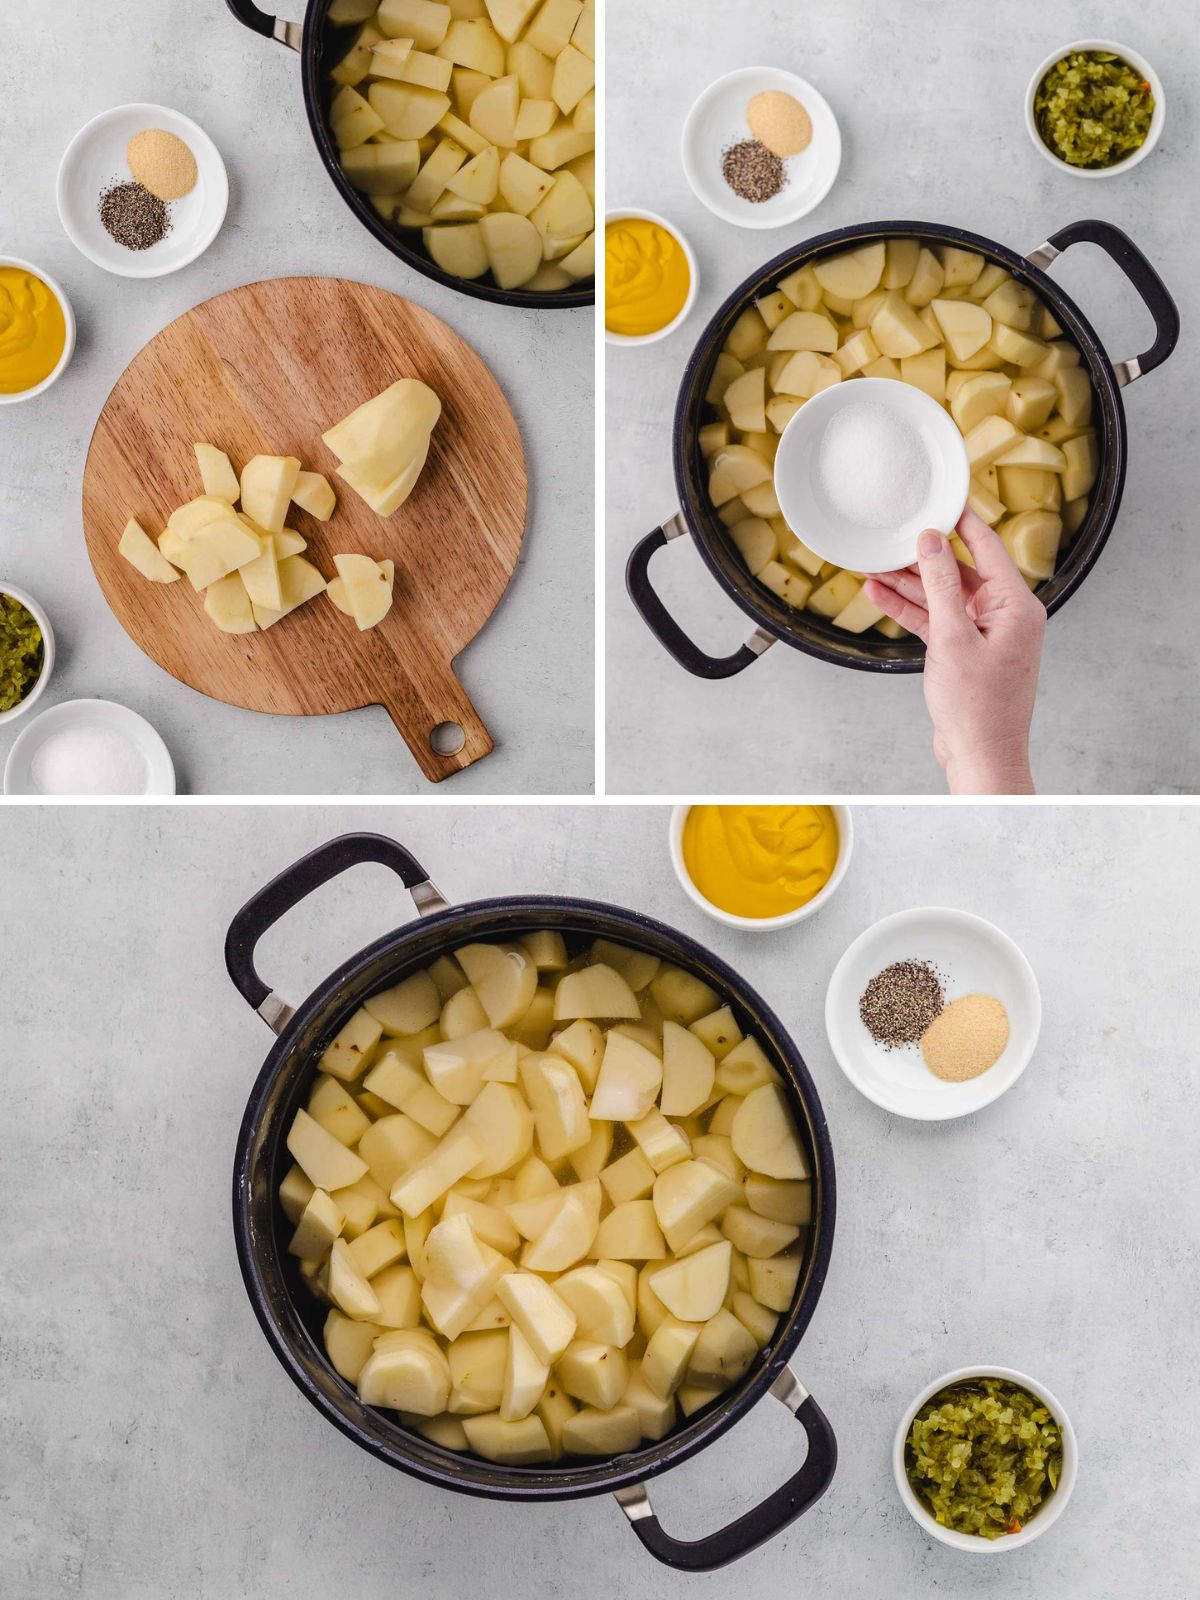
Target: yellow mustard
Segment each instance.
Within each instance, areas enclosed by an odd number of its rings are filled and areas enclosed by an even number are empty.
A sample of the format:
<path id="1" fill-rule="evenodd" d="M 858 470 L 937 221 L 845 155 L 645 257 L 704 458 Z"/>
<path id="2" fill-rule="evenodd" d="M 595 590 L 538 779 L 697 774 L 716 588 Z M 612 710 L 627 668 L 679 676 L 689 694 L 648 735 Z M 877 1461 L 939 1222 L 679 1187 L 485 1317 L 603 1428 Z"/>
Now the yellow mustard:
<path id="1" fill-rule="evenodd" d="M 605 294 L 605 328 L 619 335 L 639 337 L 658 331 L 673 321 L 683 308 L 690 288 L 690 271 L 685 253 L 676 238 L 659 224 L 644 219 L 630 218 L 607 223 L 605 234 L 606 281 Z"/>
<path id="2" fill-rule="evenodd" d="M 24 268 L 0 266 L 0 392 L 11 394 L 31 389 L 48 377 L 58 364 L 66 344 L 66 326 L 63 310 L 56 296 L 43 281 Z"/>
<path id="3" fill-rule="evenodd" d="M 719 909 L 748 918 L 770 918 L 794 911 L 811 900 L 826 885 L 836 865 L 839 847 L 837 822 L 830 807 L 821 805 L 731 806 L 692 805 L 684 823 L 683 851 L 686 870 L 700 893 Z"/>

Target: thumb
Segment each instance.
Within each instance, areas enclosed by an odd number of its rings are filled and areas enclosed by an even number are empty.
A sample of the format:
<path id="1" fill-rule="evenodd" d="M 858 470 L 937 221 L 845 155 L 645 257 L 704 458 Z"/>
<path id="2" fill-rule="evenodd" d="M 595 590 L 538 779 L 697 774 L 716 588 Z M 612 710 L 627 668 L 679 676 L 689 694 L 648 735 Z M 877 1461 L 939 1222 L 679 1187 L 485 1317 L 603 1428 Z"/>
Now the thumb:
<path id="1" fill-rule="evenodd" d="M 946 537 L 935 529 L 925 529 L 918 539 L 918 562 L 929 614 L 931 636 L 950 631 L 961 631 L 969 626 L 963 596 L 958 563 Z"/>

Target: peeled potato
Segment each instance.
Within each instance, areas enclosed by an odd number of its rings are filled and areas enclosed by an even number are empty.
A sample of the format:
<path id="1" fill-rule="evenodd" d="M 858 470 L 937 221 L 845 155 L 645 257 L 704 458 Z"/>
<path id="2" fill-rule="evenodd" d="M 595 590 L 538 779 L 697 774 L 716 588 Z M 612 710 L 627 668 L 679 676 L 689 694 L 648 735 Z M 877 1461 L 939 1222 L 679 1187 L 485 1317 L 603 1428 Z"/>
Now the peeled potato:
<path id="1" fill-rule="evenodd" d="M 777 1084 L 764 1084 L 747 1095 L 734 1117 L 730 1136 L 735 1153 L 747 1167 L 771 1177 L 782 1179 L 803 1179 L 809 1177 L 805 1156 L 782 1088 Z"/>
<path id="2" fill-rule="evenodd" d="M 662 1082 L 662 1061 L 635 1040 L 614 1030 L 609 1034 L 589 1113 L 593 1120 L 632 1122 L 644 1117 L 655 1102 Z"/>
<path id="3" fill-rule="evenodd" d="M 384 1406 L 423 1416 L 433 1416 L 445 1410 L 449 1395 L 449 1368 L 445 1357 L 432 1339 L 426 1342 L 414 1331 L 413 1344 L 376 1350 L 361 1369 L 358 1379 L 359 1396 L 366 1404 Z"/>
<path id="4" fill-rule="evenodd" d="M 649 1286 L 669 1313 L 684 1322 L 705 1322 L 719 1310 L 728 1291 L 733 1248 L 726 1240 L 649 1273 Z"/>
<path id="5" fill-rule="evenodd" d="M 826 293 L 852 300 L 868 295 L 877 287 L 883 274 L 886 256 L 886 247 L 883 240 L 816 263 L 813 270 L 818 283 Z"/>

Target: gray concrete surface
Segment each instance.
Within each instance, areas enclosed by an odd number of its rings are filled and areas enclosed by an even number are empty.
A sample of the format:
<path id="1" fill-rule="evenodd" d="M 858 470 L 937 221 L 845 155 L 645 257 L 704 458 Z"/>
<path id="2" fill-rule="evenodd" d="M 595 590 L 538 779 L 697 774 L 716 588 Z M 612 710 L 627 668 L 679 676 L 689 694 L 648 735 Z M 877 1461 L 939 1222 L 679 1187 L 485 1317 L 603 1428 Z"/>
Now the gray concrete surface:
<path id="1" fill-rule="evenodd" d="M 4 0 L 0 78 L 0 246 L 43 265 L 64 284 L 80 323 L 80 342 L 73 366 L 47 395 L 0 413 L 0 576 L 32 592 L 49 611 L 62 654 L 44 703 L 92 695 L 124 702 L 153 721 L 172 750 L 183 793 L 409 794 L 430 789 L 381 708 L 328 718 L 270 718 L 205 699 L 166 675 L 127 638 L 99 592 L 82 540 L 80 490 L 85 452 L 99 409 L 122 369 L 156 331 L 197 302 L 226 289 L 265 277 L 311 273 L 348 276 L 401 293 L 445 319 L 487 359 L 515 410 L 530 468 L 530 515 L 522 562 L 498 612 L 459 660 L 460 675 L 498 745 L 493 755 L 444 784 L 445 794 L 586 793 L 594 783 L 594 449 L 593 313 L 529 313 L 473 301 L 408 270 L 360 227 L 324 173 L 303 113 L 298 56 L 243 29 L 220 0 L 125 0 L 113 7 L 68 0 L 49 11 L 43 0 Z M 109 275 L 78 254 L 59 226 L 54 191 L 58 159 L 75 130 L 105 108 L 135 100 L 166 104 L 198 120 L 220 148 L 230 173 L 232 199 L 224 229 L 205 257 L 176 275 L 143 284 Z M 23 723 L 0 732 L 0 762 Z M 54 110 L 44 109 L 52 58 Z"/>
<path id="2" fill-rule="evenodd" d="M 0 1079 L 4 1108 L 0 1195 L 0 1590 L 18 1600 L 289 1600 L 297 1594 L 345 1594 L 361 1600 L 560 1597 L 777 1595 L 1006 1600 L 1182 1600 L 1196 1593 L 1195 1441 L 1200 1424 L 1194 1317 L 1200 1291 L 1194 952 L 1200 939 L 1200 817 L 1188 808 L 858 809 L 856 856 L 840 893 L 817 918 L 781 936 L 732 935 L 691 906 L 670 874 L 664 808 L 366 807 L 350 808 L 17 808 L 2 818 Z M 838 1166 L 839 1214 L 830 1278 L 792 1366 L 832 1418 L 842 1454 L 832 1490 L 802 1522 L 735 1569 L 689 1580 L 644 1555 L 612 1499 L 515 1508 L 440 1493 L 375 1462 L 334 1431 L 293 1389 L 263 1340 L 240 1285 L 229 1221 L 230 1166 L 242 1108 L 271 1037 L 228 984 L 220 952 L 229 917 L 250 892 L 315 843 L 353 827 L 385 830 L 414 849 L 451 899 L 530 891 L 596 896 L 647 910 L 721 951 L 778 1009 L 806 1056 L 829 1118 Z M 1040 1047 L 1019 1085 L 983 1113 L 953 1124 L 917 1125 L 880 1113 L 841 1076 L 823 1040 L 823 992 L 839 953 L 877 916 L 917 904 L 954 904 L 993 918 L 1024 947 L 1039 976 L 1046 1010 Z M 889 1472 L 889 1442 L 905 1402 L 938 1373 L 978 1360 L 1012 1365 L 1042 1378 L 1069 1409 L 1082 1447 L 1077 1494 L 1058 1524 L 1028 1549 L 976 1560 L 929 1541 L 900 1507 Z M 653 1488 L 666 1527 L 692 1537 L 743 1511 L 799 1466 L 800 1432 L 770 1399 L 716 1445 Z M 284 996 L 301 997 L 354 948 L 413 915 L 405 893 L 374 866 L 324 890 L 264 940 L 259 967 Z"/>
<path id="3" fill-rule="evenodd" d="M 849 0 L 814 11 L 756 1 L 693 0 L 684 25 L 663 33 L 660 9 L 631 0 L 609 0 L 607 203 L 656 209 L 685 229 L 699 257 L 702 290 L 690 320 L 666 341 L 640 350 L 609 350 L 607 387 L 607 787 L 613 794 L 816 793 L 942 793 L 943 776 L 933 760 L 919 678 L 890 681 L 826 666 L 780 644 L 734 681 L 714 685 L 690 678 L 667 657 L 637 617 L 623 589 L 623 565 L 634 542 L 677 507 L 671 460 L 673 404 L 683 368 L 710 315 L 744 278 L 792 243 L 853 223 L 898 217 L 950 223 L 1028 251 L 1072 220 L 1100 216 L 1126 229 L 1159 269 L 1178 301 L 1185 332 L 1171 361 L 1126 392 L 1130 467 L 1120 519 L 1096 569 L 1049 630 L 1033 740 L 1034 774 L 1043 793 L 1194 793 L 1200 783 L 1200 740 L 1193 614 L 1200 555 L 1193 527 L 1198 480 L 1191 401 L 1200 299 L 1194 266 L 1200 235 L 1192 194 L 1196 156 L 1196 102 L 1183 64 L 1200 48 L 1200 20 L 1178 0 L 1148 8 L 1128 0 L 1097 0 L 1084 15 L 1067 0 L 1018 0 L 999 8 L 924 0 L 889 7 Z M 691 103 L 710 81 L 735 67 L 767 63 L 790 68 L 822 90 L 842 123 L 841 176 L 821 207 L 791 227 L 754 233 L 720 222 L 691 194 L 678 157 L 679 132 Z M 1158 149 L 1131 174 L 1093 183 L 1056 171 L 1032 147 L 1021 120 L 1025 88 L 1041 58 L 1087 32 L 1137 48 L 1156 64 L 1167 88 L 1168 120 Z M 653 577 L 676 616 L 706 649 L 725 655 L 749 637 L 753 625 L 712 580 L 690 541 L 683 538 L 655 558 Z M 1151 320 L 1119 272 L 1094 246 L 1076 246 L 1051 271 L 1092 320 L 1114 360 L 1149 347 Z"/>

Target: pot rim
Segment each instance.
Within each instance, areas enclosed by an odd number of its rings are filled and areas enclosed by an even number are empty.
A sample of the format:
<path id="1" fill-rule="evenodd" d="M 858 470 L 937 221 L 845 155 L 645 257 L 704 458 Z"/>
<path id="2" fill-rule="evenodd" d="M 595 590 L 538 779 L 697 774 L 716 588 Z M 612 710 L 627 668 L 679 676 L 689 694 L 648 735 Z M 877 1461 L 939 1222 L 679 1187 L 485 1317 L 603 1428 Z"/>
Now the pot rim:
<path id="1" fill-rule="evenodd" d="M 1072 596 L 1094 567 L 1113 529 L 1123 494 L 1127 464 L 1127 426 L 1119 385 L 1103 343 L 1073 298 L 1028 257 L 997 241 L 951 224 L 909 220 L 887 220 L 856 224 L 820 234 L 786 249 L 746 277 L 724 300 L 703 329 L 689 357 L 678 389 L 673 419 L 672 454 L 680 514 L 707 567 L 729 597 L 768 634 L 801 652 L 838 667 L 895 675 L 923 671 L 925 652 L 918 640 L 905 655 L 849 654 L 844 642 L 830 638 L 828 645 L 800 636 L 796 627 L 768 608 L 767 598 L 748 571 L 735 580 L 713 553 L 719 538 L 708 524 L 703 503 L 691 490 L 683 442 L 691 413 L 687 396 L 701 369 L 711 361 L 719 335 L 735 308 L 790 270 L 827 253 L 870 238 L 921 237 L 974 249 L 1032 285 L 1065 324 L 1093 381 L 1100 410 L 1109 409 L 1112 420 L 1114 480 L 1108 506 L 1080 566 L 1045 605 L 1051 616 Z M 911 642 L 880 641 L 893 650 Z"/>
<path id="2" fill-rule="evenodd" d="M 836 1181 L 832 1145 L 823 1108 L 804 1058 L 773 1009 L 723 958 L 667 924 L 629 908 L 578 897 L 535 895 L 484 898 L 437 910 L 378 938 L 336 969 L 298 1005 L 269 1052 L 250 1091 L 237 1138 L 232 1197 L 235 1240 L 242 1278 L 256 1318 L 278 1360 L 305 1397 L 338 1429 L 378 1459 L 438 1487 L 480 1497 L 532 1501 L 584 1498 L 647 1482 L 693 1456 L 739 1421 L 777 1381 L 805 1333 L 822 1291 L 831 1256 L 836 1212 Z M 332 1029 L 350 1006 L 344 995 L 382 957 L 398 952 L 419 934 L 442 929 L 448 936 L 440 948 L 450 946 L 453 928 L 465 918 L 499 919 L 513 912 L 533 925 L 553 925 L 573 916 L 592 922 L 616 922 L 631 941 L 647 934 L 672 946 L 675 960 L 712 973 L 735 1003 L 752 1012 L 786 1069 L 794 1103 L 798 1101 L 812 1146 L 814 1183 L 818 1186 L 810 1258 L 787 1319 L 765 1358 L 743 1382 L 724 1393 L 716 1407 L 685 1420 L 665 1438 L 635 1452 L 578 1467 L 509 1468 L 444 1449 L 411 1434 L 413 1453 L 367 1436 L 354 1421 L 313 1384 L 268 1303 L 256 1253 L 266 1247 L 251 1226 L 249 1191 L 253 1151 L 269 1090 L 289 1062 L 297 1034 L 328 1009 Z M 473 1480 L 460 1477 L 465 1462 L 477 1473 Z M 283 1140 L 282 1130 L 271 1143 L 274 1150 Z M 395 964 L 398 977 L 406 963 Z"/>
<path id="3" fill-rule="evenodd" d="M 308 0 L 301 50 L 302 93 L 310 131 L 323 164 L 336 189 L 354 216 L 391 254 L 426 277 L 454 291 L 476 299 L 506 306 L 540 310 L 590 306 L 595 304 L 595 282 L 560 291 L 502 290 L 493 284 L 455 277 L 390 230 L 344 177 L 321 107 L 321 85 L 317 68 L 320 51 L 320 30 L 325 27 L 329 0 Z"/>

